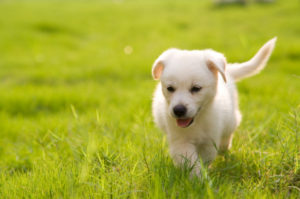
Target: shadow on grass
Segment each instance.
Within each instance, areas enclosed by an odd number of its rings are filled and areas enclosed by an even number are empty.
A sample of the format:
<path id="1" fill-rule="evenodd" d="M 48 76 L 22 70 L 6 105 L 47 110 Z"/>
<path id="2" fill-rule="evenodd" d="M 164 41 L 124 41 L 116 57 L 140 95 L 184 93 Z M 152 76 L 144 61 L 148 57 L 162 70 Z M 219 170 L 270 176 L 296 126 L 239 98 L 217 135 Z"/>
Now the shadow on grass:
<path id="1" fill-rule="evenodd" d="M 24 160 L 17 160 L 9 162 L 8 166 L 6 168 L 6 172 L 11 176 L 16 175 L 25 174 L 32 171 L 33 166 L 31 161 L 27 159 L 22 159 Z"/>
<path id="2" fill-rule="evenodd" d="M 80 34 L 79 32 L 69 28 L 60 26 L 60 25 L 48 22 L 39 22 L 37 23 L 32 25 L 32 28 L 37 31 L 41 33 L 54 35 L 55 34 L 65 34 L 76 37 L 81 37 L 83 36 L 81 32 Z"/>
<path id="3" fill-rule="evenodd" d="M 248 2 L 244 1 L 240 1 L 224 2 L 220 2 L 216 3 L 212 6 L 212 9 L 223 9 L 240 8 L 245 8 L 252 4 L 255 4 L 261 6 L 268 6 L 272 5 L 276 3 L 275 1 L 271 1 L 265 0 L 267 1 L 252 1 Z"/>
<path id="4" fill-rule="evenodd" d="M 216 10 L 220 9 L 224 9 L 239 8 L 243 8 L 247 7 L 248 4 L 244 2 L 237 2 L 225 3 L 219 2 L 221 3 L 216 3 L 211 6 L 211 8 Z"/>

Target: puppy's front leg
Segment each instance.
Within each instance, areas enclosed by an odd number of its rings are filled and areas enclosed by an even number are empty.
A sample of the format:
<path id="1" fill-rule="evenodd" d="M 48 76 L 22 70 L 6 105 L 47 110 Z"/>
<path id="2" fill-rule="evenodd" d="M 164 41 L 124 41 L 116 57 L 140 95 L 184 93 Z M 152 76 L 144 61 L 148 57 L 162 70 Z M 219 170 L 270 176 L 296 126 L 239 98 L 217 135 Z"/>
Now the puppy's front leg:
<path id="1" fill-rule="evenodd" d="M 174 143 L 170 144 L 170 153 L 176 166 L 180 166 L 181 167 L 186 165 L 192 168 L 192 174 L 199 176 L 200 176 L 200 164 L 198 160 L 198 156 L 197 149 L 195 146 L 195 145 L 188 143 Z"/>
<path id="2" fill-rule="evenodd" d="M 217 150 L 215 145 L 211 144 L 207 144 L 203 146 L 200 147 L 202 148 L 199 148 L 199 152 L 202 160 L 205 165 L 208 165 L 216 158 L 217 154 Z"/>

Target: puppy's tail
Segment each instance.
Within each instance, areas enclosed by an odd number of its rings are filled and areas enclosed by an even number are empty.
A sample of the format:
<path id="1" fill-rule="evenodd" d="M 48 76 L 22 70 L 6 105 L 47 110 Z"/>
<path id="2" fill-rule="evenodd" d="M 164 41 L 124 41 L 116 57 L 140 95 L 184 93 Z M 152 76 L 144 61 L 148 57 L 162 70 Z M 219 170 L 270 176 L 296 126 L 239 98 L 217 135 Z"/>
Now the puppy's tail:
<path id="1" fill-rule="evenodd" d="M 247 77 L 254 75 L 260 72 L 265 66 L 274 48 L 277 38 L 275 37 L 267 42 L 267 43 L 263 45 L 253 58 L 246 62 L 242 63 L 227 64 L 227 69 L 226 69 L 230 76 L 236 81 L 240 80 Z"/>

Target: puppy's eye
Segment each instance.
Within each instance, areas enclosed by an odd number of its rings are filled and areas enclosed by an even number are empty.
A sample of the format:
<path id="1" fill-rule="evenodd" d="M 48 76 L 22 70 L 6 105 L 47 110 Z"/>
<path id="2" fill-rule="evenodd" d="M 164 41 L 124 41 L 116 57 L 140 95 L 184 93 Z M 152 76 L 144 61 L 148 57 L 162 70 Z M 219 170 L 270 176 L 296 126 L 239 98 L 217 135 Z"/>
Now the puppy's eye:
<path id="1" fill-rule="evenodd" d="M 175 88 L 171 86 L 168 86 L 167 89 L 169 92 L 174 92 L 175 90 Z"/>
<path id="2" fill-rule="evenodd" d="M 195 93 L 200 91 L 202 88 L 203 87 L 193 86 L 190 91 L 192 92 L 190 93 Z"/>

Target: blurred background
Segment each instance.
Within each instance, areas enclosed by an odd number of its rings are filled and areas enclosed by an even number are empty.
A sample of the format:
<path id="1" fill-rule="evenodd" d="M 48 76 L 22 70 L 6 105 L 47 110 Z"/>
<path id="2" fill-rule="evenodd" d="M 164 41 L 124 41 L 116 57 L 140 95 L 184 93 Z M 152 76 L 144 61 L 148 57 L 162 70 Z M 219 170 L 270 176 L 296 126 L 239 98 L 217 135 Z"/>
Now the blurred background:
<path id="1" fill-rule="evenodd" d="M 155 159 L 155 155 L 162 151 L 163 157 L 168 157 L 167 148 L 164 135 L 153 125 L 151 114 L 151 98 L 156 83 L 151 76 L 151 66 L 155 59 L 165 50 L 171 47 L 186 49 L 200 49 L 211 48 L 226 55 L 228 62 L 242 62 L 250 59 L 263 44 L 274 36 L 278 37 L 277 45 L 268 65 L 261 74 L 238 83 L 241 110 L 243 114 L 243 122 L 237 133 L 233 148 L 237 152 L 236 157 L 250 157 L 247 151 L 247 147 L 270 152 L 289 150 L 278 143 L 278 131 L 283 132 L 279 123 L 289 117 L 289 113 L 299 114 L 300 94 L 300 2 L 295 0 L 259 1 L 246 0 L 242 1 L 180 0 L 62 0 L 0 0 L 0 168 L 1 172 L 0 187 L 2 195 L 13 198 L 22 197 L 80 197 L 87 197 L 86 193 L 101 198 L 110 194 L 117 196 L 127 190 L 143 190 L 129 193 L 141 196 L 151 191 L 171 198 L 175 185 L 170 188 L 156 189 L 169 178 L 155 180 L 145 177 L 150 166 L 160 161 Z M 229 176 L 236 188 L 246 194 L 261 192 L 267 187 L 271 194 L 281 193 L 285 194 L 294 189 L 280 187 L 299 186 L 296 163 L 286 160 L 287 170 L 278 172 L 284 176 L 278 182 L 276 177 L 266 183 L 264 188 L 258 184 L 255 190 Z M 277 175 L 277 169 L 284 165 L 285 159 L 269 159 L 273 166 L 248 168 L 245 164 L 237 169 L 231 169 L 232 175 L 239 172 L 241 179 L 259 181 L 257 168 Z M 298 157 L 299 146 L 292 135 L 286 132 L 281 134 L 287 141 L 294 154 Z M 249 161 L 261 163 L 260 156 L 253 152 Z M 211 175 L 217 176 L 221 166 L 216 166 Z M 231 164 L 238 164 L 247 160 L 236 158 Z M 294 172 L 295 177 L 279 172 Z M 104 165 L 111 170 L 102 171 Z M 133 179 L 137 184 L 127 183 Z M 102 183 L 101 187 L 93 185 Z M 167 165 L 171 165 L 169 159 Z"/>

